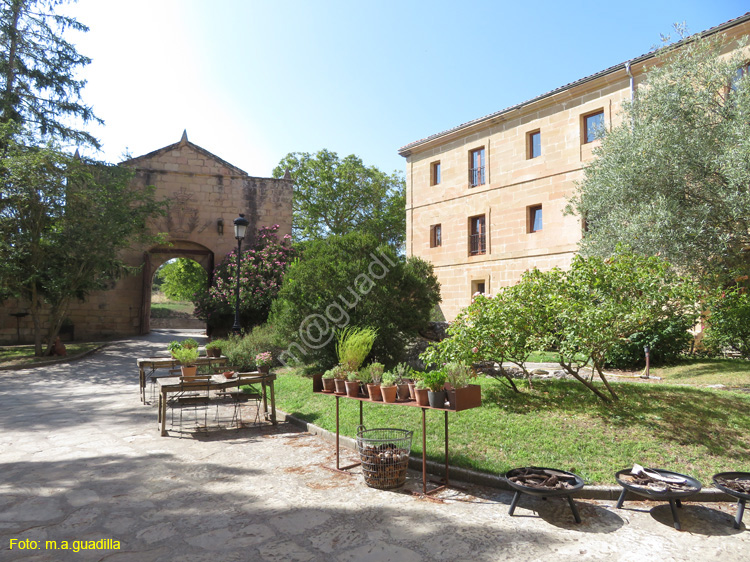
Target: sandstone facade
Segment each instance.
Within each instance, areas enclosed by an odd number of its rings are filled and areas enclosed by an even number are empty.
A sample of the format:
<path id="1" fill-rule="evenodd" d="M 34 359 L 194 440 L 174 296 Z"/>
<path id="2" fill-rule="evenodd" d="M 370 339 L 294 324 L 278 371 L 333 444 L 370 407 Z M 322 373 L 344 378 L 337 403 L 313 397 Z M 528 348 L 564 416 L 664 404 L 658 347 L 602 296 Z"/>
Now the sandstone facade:
<path id="1" fill-rule="evenodd" d="M 590 128 L 602 122 L 606 129 L 618 124 L 623 102 L 631 99 L 644 77 L 644 68 L 655 63 L 654 54 L 648 54 L 582 79 L 531 100 L 405 146 L 398 151 L 406 160 L 407 255 L 420 256 L 433 264 L 442 288 L 442 311 L 447 320 L 452 320 L 477 291 L 491 293 L 518 280 L 523 272 L 532 268 L 546 269 L 569 266 L 583 231 L 580 217 L 563 214 L 567 203 L 600 141 L 590 139 Z M 750 34 L 750 13 L 703 33 L 723 33 L 732 39 Z"/>

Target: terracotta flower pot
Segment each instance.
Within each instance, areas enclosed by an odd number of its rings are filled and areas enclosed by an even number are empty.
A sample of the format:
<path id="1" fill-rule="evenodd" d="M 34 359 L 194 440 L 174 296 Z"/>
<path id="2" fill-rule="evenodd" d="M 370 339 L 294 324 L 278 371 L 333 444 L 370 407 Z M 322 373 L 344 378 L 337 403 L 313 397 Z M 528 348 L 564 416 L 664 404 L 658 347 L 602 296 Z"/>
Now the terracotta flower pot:
<path id="1" fill-rule="evenodd" d="M 335 379 L 331 378 L 322 378 L 323 392 L 334 392 L 335 390 Z"/>
<path id="2" fill-rule="evenodd" d="M 381 392 L 384 402 L 389 403 L 395 403 L 397 396 L 397 388 L 395 385 L 391 386 L 381 386 Z"/>
<path id="3" fill-rule="evenodd" d="M 197 366 L 193 365 L 194 366 L 187 366 L 183 365 L 181 368 L 181 373 L 183 378 L 187 380 L 191 380 L 195 378 L 197 371 Z"/>
<path id="4" fill-rule="evenodd" d="M 397 384 L 397 394 L 398 400 L 405 401 L 409 400 L 409 391 L 407 383 Z"/>
<path id="5" fill-rule="evenodd" d="M 359 387 L 360 389 L 359 381 L 349 381 L 345 381 L 345 389 L 347 396 L 352 397 L 357 397 L 359 394 Z"/>
<path id="6" fill-rule="evenodd" d="M 380 385 L 368 384 L 367 387 L 368 393 L 371 401 L 383 401 Z"/>
<path id="7" fill-rule="evenodd" d="M 459 411 L 461 410 L 473 408 L 481 406 L 481 386 L 477 385 L 467 385 L 467 386 L 455 389 L 451 389 L 447 391 L 449 401 L 451 409 Z"/>
<path id="8" fill-rule="evenodd" d="M 406 384 L 408 384 L 409 396 L 411 400 L 416 400 L 415 393 L 415 384 L 414 382 L 410 382 Z"/>
<path id="9" fill-rule="evenodd" d="M 423 406 L 428 406 L 429 404 L 428 393 L 428 389 L 421 389 L 415 388 L 414 393 L 415 391 L 415 399 L 418 405 Z"/>
<path id="10" fill-rule="evenodd" d="M 335 389 L 335 393 L 343 395 L 346 394 L 346 389 L 345 382 L 347 382 L 343 379 L 334 379 Z"/>

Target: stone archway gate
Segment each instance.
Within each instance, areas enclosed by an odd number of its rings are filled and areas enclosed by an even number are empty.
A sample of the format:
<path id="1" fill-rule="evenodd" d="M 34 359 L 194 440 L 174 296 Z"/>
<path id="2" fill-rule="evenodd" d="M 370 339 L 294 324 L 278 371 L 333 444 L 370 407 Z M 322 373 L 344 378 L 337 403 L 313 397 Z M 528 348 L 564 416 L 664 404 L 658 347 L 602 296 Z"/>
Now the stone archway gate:
<path id="1" fill-rule="evenodd" d="M 166 233 L 167 242 L 158 246 L 130 251 L 123 257 L 128 264 L 141 267 L 139 274 L 121 279 L 108 291 L 92 294 L 82 303 L 72 303 L 67 324 L 74 326 L 75 339 L 94 339 L 144 334 L 149 331 L 150 299 L 153 274 L 161 264 L 174 257 L 190 257 L 202 265 L 211 276 L 215 264 L 237 245 L 233 233 L 233 220 L 242 212 L 249 221 L 248 237 L 262 226 L 279 225 L 279 235 L 291 234 L 292 210 L 292 182 L 288 174 L 282 179 L 252 177 L 242 170 L 189 141 L 185 132 L 180 141 L 147 154 L 127 160 L 122 164 L 135 168 L 134 188 L 155 185 L 157 198 L 169 201 L 167 214 L 153 223 L 153 232 Z M 0 343 L 15 343 L 17 339 L 17 319 L 10 314 L 23 311 L 23 303 L 7 303 L 13 305 L 0 320 Z M 33 338 L 29 319 L 21 319 L 18 333 L 24 342 Z"/>

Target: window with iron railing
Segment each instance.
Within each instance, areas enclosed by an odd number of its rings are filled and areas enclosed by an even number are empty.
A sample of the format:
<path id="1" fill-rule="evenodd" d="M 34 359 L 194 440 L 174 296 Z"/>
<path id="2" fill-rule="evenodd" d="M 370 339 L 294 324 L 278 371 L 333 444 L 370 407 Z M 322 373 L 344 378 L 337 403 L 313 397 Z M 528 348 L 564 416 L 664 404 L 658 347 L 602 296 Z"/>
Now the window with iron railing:
<path id="1" fill-rule="evenodd" d="M 483 215 L 470 218 L 469 251 L 470 255 L 480 255 L 486 253 L 486 237 L 485 216 Z"/>
<path id="2" fill-rule="evenodd" d="M 482 148 L 473 150 L 470 153 L 469 168 L 469 184 L 471 188 L 485 184 L 485 150 L 483 146 Z"/>

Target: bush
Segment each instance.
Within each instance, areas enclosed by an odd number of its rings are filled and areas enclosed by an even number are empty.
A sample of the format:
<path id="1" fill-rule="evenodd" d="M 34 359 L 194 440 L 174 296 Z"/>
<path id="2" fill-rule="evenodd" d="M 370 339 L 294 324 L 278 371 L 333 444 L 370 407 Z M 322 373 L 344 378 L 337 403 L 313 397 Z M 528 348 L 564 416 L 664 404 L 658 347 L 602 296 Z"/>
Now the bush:
<path id="1" fill-rule="evenodd" d="M 316 364 L 324 369 L 336 364 L 335 331 L 347 326 L 370 327 L 378 331 L 371 353 L 373 360 L 392 366 L 402 358 L 406 337 L 415 335 L 429 323 L 431 309 L 440 301 L 439 285 L 430 264 L 419 258 L 404 259 L 388 246 L 378 244 L 377 239 L 370 235 L 354 232 L 343 236 L 335 236 L 307 243 L 301 257 L 290 266 L 277 299 L 273 305 L 271 320 L 293 345 L 283 357 L 284 363 L 298 361 Z"/>
<path id="2" fill-rule="evenodd" d="M 748 280 L 747 275 L 737 279 L 735 286 L 717 292 L 708 300 L 708 310 L 706 316 L 707 329 L 703 342 L 706 348 L 717 354 L 727 349 L 737 351 L 745 358 L 750 358 L 750 294 L 744 285 Z"/>
<path id="3" fill-rule="evenodd" d="M 282 340 L 280 340 L 276 331 L 270 324 L 264 324 L 254 328 L 247 334 L 243 336 L 232 335 L 223 340 L 222 352 L 227 358 L 227 365 L 242 371 L 248 371 L 253 370 L 258 366 L 256 358 L 260 353 L 269 352 L 273 358 L 277 358 L 285 346 Z"/>
<path id="4" fill-rule="evenodd" d="M 688 330 L 693 327 L 692 317 L 674 317 L 668 319 L 657 321 L 648 328 L 632 334 L 625 340 L 617 344 L 608 352 L 606 362 L 607 367 L 619 369 L 645 368 L 645 357 L 644 346 L 648 345 L 650 349 L 650 364 L 654 366 L 672 364 L 676 362 L 685 352 L 689 351 L 694 338 Z"/>
<path id="5" fill-rule="evenodd" d="M 279 225 L 260 228 L 248 247 L 242 254 L 240 262 L 240 322 L 242 327 L 250 327 L 262 324 L 267 320 L 272 302 L 280 290 L 287 267 L 294 257 L 295 251 L 287 242 L 290 238 L 287 234 L 280 243 L 276 235 Z M 233 249 L 214 270 L 212 287 L 199 293 L 194 296 L 195 316 L 206 322 L 211 330 L 228 331 L 234 321 L 237 275 L 237 254 Z"/>

